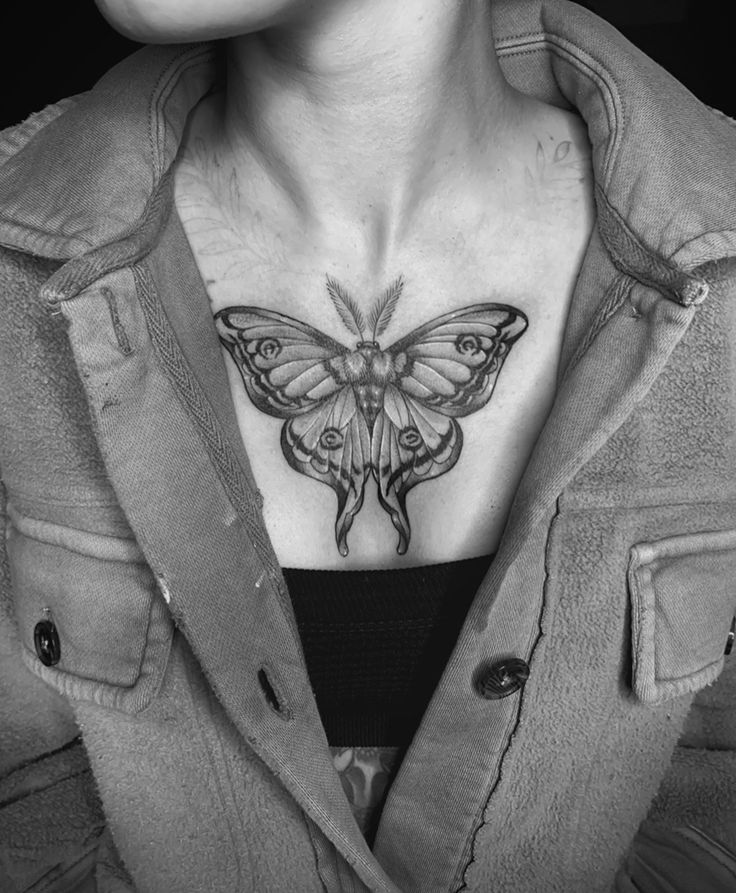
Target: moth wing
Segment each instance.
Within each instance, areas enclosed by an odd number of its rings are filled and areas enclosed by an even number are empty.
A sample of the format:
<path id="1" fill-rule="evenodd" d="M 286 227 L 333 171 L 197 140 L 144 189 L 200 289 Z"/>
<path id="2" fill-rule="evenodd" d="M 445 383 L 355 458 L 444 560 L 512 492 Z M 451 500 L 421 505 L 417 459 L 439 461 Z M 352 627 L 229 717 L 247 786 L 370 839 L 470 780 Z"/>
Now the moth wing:
<path id="1" fill-rule="evenodd" d="M 524 313 L 508 305 L 488 303 L 472 306 L 448 313 L 417 329 L 386 350 L 392 355 L 397 373 L 396 384 L 403 392 L 423 405 L 450 417 L 461 417 L 472 413 L 483 407 L 490 399 L 502 366 L 512 346 L 527 328 L 528 320 Z"/>
<path id="2" fill-rule="evenodd" d="M 418 402 L 394 385 L 388 385 L 385 390 L 383 408 L 375 420 L 371 442 L 371 465 L 378 484 L 379 501 L 399 533 L 398 553 L 403 554 L 407 549 L 411 534 L 410 525 L 406 509 L 406 495 L 415 485 L 444 474 L 455 465 L 462 449 L 462 432 L 459 425 L 454 419 Z"/>
<path id="3" fill-rule="evenodd" d="M 365 418 L 358 408 L 352 386 L 345 386 L 314 409 L 289 419 L 282 428 L 281 443 L 284 455 L 291 467 L 305 475 L 328 485 L 336 492 L 338 503 L 335 532 L 338 549 L 343 556 L 348 555 L 347 535 L 363 501 L 365 481 L 370 471 L 370 436 Z"/>
<path id="4" fill-rule="evenodd" d="M 237 366 L 251 401 L 262 412 L 281 418 L 289 418 L 310 411 L 332 396 L 344 386 L 340 374 L 342 357 L 351 352 L 345 346 L 300 321 L 279 313 L 248 306 L 235 306 L 222 309 L 215 314 L 215 325 L 220 339 Z"/>

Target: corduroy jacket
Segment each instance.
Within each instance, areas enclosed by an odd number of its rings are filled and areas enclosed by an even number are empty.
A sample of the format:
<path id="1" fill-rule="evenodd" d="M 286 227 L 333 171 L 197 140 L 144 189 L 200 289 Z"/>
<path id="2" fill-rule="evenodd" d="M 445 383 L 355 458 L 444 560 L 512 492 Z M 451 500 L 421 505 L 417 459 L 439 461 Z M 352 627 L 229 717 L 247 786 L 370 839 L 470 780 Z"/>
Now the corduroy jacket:
<path id="1" fill-rule="evenodd" d="M 308 679 L 290 600 L 262 520 L 261 501 L 243 448 L 206 293 L 172 202 L 172 168 L 189 112 L 216 82 L 218 45 L 146 47 L 113 69 L 89 92 L 52 106 L 0 137 L 0 465 L 6 534 L 0 607 L 0 888 L 4 891 L 65 891 L 92 875 L 100 891 L 154 893 L 588 893 L 663 889 L 694 893 L 736 889 L 736 654 L 728 658 L 736 596 L 736 129 L 595 16 L 566 0 L 495 0 L 496 49 L 506 78 L 517 89 L 582 115 L 593 147 L 597 219 L 571 304 L 555 401 L 519 486 L 503 538 L 389 794 L 372 850 L 361 835 L 335 772 Z M 513 696 L 487 701 L 473 682 L 483 668 L 507 656 L 528 662 L 530 678 Z"/>

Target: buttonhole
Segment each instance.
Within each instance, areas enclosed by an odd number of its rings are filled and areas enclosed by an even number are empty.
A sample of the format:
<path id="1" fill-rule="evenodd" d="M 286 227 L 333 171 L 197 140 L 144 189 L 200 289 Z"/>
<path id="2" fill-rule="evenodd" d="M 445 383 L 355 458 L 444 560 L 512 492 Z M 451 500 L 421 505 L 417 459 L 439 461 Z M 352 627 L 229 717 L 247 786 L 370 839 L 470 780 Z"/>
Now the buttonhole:
<path id="1" fill-rule="evenodd" d="M 724 651 L 724 655 L 728 656 L 732 653 L 734 646 L 734 642 L 736 639 L 736 617 L 735 615 L 732 621 L 731 626 L 727 639 L 726 645 Z"/>
<path id="2" fill-rule="evenodd" d="M 265 667 L 261 667 L 258 672 L 258 680 L 267 702 L 271 708 L 281 719 L 290 720 L 293 715 L 280 691 L 267 671 Z"/>

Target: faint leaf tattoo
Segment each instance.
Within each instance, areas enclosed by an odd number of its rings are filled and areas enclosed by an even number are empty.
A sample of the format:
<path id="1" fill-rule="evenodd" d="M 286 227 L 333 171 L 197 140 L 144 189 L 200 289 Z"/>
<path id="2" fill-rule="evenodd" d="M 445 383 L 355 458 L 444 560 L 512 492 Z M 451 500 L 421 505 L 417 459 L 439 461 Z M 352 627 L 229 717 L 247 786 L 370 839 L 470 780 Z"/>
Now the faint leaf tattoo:
<path id="1" fill-rule="evenodd" d="M 553 158 L 553 163 L 558 163 L 564 160 L 569 154 L 571 147 L 571 141 L 563 141 L 558 144 L 555 150 Z"/>
<path id="2" fill-rule="evenodd" d="M 368 316 L 368 327 L 357 303 L 336 280 L 327 277 L 327 292 L 345 328 L 360 340 L 352 349 L 295 318 L 253 306 L 229 306 L 214 314 L 218 335 L 239 370 L 247 394 L 257 410 L 285 421 L 281 431 L 281 449 L 288 464 L 297 471 L 331 487 L 337 495 L 336 544 L 341 555 L 348 556 L 347 534 L 363 503 L 366 480 L 370 474 L 376 480 L 379 501 L 398 532 L 398 554 L 406 552 L 412 535 L 405 500 L 412 487 L 451 471 L 461 454 L 463 438 L 457 419 L 476 412 L 488 403 L 507 354 L 529 325 L 524 312 L 505 304 L 479 303 L 447 313 L 418 328 L 384 350 L 375 338 L 387 328 L 405 283 L 400 275 L 376 301 Z M 364 340 L 369 326 L 372 340 Z"/>
<path id="3" fill-rule="evenodd" d="M 281 244 L 261 223 L 259 215 L 244 214 L 239 179 L 234 169 L 221 164 L 217 154 L 200 138 L 195 138 L 187 148 L 186 154 L 180 159 L 177 176 L 182 186 L 181 194 L 177 197 L 177 207 L 196 242 L 196 253 L 203 258 L 221 259 L 227 262 L 217 271 L 217 280 L 230 280 L 253 274 L 255 270 L 282 270 L 288 266 Z"/>
<path id="4" fill-rule="evenodd" d="M 575 152 L 571 140 L 563 140 L 556 144 L 550 158 L 542 142 L 538 140 L 535 155 L 535 169 L 525 168 L 525 178 L 528 186 L 539 200 L 552 199 L 563 199 L 572 191 L 578 188 L 580 183 L 584 182 L 589 173 L 589 158 L 581 156 Z"/>

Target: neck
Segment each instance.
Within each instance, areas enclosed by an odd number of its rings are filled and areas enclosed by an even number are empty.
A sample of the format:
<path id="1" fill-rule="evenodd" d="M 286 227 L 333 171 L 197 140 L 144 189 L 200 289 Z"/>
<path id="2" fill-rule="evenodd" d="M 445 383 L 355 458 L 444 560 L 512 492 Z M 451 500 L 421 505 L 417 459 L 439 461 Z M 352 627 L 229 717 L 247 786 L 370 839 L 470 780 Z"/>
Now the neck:
<path id="1" fill-rule="evenodd" d="M 389 243 L 399 238 L 421 201 L 456 172 L 482 167 L 490 171 L 508 155 L 522 100 L 504 81 L 493 50 L 489 0 L 341 0 L 329 3 L 305 20 L 230 39 L 221 148 L 237 170 L 262 170 L 262 181 L 283 195 L 310 228 L 360 225 L 372 241 Z"/>

